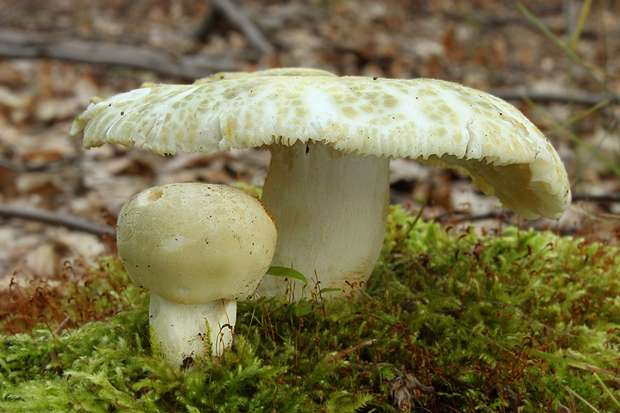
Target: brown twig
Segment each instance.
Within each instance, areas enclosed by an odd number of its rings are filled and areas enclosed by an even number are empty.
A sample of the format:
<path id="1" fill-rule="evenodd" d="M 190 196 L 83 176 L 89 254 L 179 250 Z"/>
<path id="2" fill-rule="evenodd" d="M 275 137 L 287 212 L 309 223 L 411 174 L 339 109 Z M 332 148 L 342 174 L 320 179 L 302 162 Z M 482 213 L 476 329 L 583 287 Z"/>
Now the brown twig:
<path id="1" fill-rule="evenodd" d="M 70 320 L 71 318 L 68 314 L 66 317 L 58 326 L 54 331 L 53 333 L 54 335 L 58 335 L 66 326 Z"/>
<path id="2" fill-rule="evenodd" d="M 471 211 L 465 210 L 458 210 L 446 212 L 433 217 L 432 219 L 439 222 L 445 222 L 454 219 L 458 222 L 468 221 L 471 222 L 493 219 L 506 219 L 514 214 L 511 210 L 506 209 L 498 211 L 493 211 L 482 214 L 472 214 Z M 572 195 L 572 201 L 597 202 L 603 202 L 620 203 L 620 194 L 591 195 L 585 194 Z"/>
<path id="3" fill-rule="evenodd" d="M 230 0 L 208 0 L 208 1 L 214 12 L 220 12 L 229 21 L 232 26 L 238 30 L 245 36 L 249 43 L 263 54 L 270 54 L 274 52 L 275 48 L 258 28 L 248 17 L 244 11 Z M 210 20 L 209 15 L 204 19 Z M 203 33 L 207 28 L 202 29 Z"/>
<path id="4" fill-rule="evenodd" d="M 40 222 L 53 225 L 62 226 L 67 228 L 84 232 L 99 236 L 108 236 L 114 238 L 116 235 L 116 231 L 113 227 L 102 225 L 74 216 L 65 214 L 61 214 L 43 210 L 26 208 L 0 204 L 0 216 L 8 218 L 16 218 Z"/>
<path id="5" fill-rule="evenodd" d="M 78 157 L 70 157 L 56 161 L 42 164 L 33 165 L 25 163 L 21 164 L 13 161 L 9 159 L 0 157 L 0 168 L 8 169 L 13 171 L 20 172 L 44 172 L 56 170 L 61 168 L 76 161 Z"/>
<path id="6" fill-rule="evenodd" d="M 23 33 L 7 30 L 0 30 L 0 56 L 14 58 L 49 58 L 89 63 L 125 66 L 148 70 L 162 74 L 177 76 L 189 79 L 201 78 L 218 71 L 232 71 L 238 69 L 239 65 L 234 59 L 219 57 L 212 57 L 201 55 L 190 55 L 176 56 L 151 48 L 120 44 L 112 44 L 100 42 L 61 38 L 52 34 L 34 33 Z"/>
<path id="7" fill-rule="evenodd" d="M 513 214 L 512 210 L 507 210 L 496 211 L 492 211 L 487 213 L 481 214 L 476 215 L 467 210 L 459 210 L 446 212 L 431 218 L 435 221 L 439 222 L 443 222 L 450 221 L 454 219 L 456 222 L 460 222 L 467 221 L 472 222 L 485 220 L 492 219 L 502 219 L 504 220 Z"/>
<path id="8" fill-rule="evenodd" d="M 357 345 L 343 350 L 334 355 L 332 358 L 327 361 L 327 364 L 330 364 L 336 361 L 341 358 L 346 356 L 351 353 L 363 348 L 374 344 L 377 340 L 378 339 L 372 339 L 367 341 L 366 341 Z"/>
<path id="9" fill-rule="evenodd" d="M 572 201 L 600 202 L 620 202 L 620 194 L 614 194 L 594 195 L 582 194 L 572 195 Z"/>

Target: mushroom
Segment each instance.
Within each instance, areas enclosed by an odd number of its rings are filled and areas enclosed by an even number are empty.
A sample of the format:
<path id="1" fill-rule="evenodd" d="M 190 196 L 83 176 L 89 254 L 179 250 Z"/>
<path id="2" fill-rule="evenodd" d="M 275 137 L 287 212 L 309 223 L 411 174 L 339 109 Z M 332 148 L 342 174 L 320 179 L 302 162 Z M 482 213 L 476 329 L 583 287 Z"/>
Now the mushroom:
<path id="1" fill-rule="evenodd" d="M 133 282 L 151 291 L 149 315 L 153 347 L 170 365 L 179 368 L 190 367 L 194 361 L 210 357 L 219 358 L 225 348 L 230 346 L 236 318 L 236 302 L 251 296 L 268 269 L 276 247 L 276 229 L 272 218 L 258 199 L 239 189 L 227 186 L 192 183 L 181 183 L 161 186 L 146 190 L 134 196 L 123 206 L 118 221 L 117 236 L 118 250 L 128 274 Z"/>
<path id="2" fill-rule="evenodd" d="M 350 291 L 349 285 L 360 285 L 369 277 L 382 246 L 388 205 L 388 172 L 390 158 L 407 157 L 431 165 L 456 168 L 470 175 L 476 185 L 486 194 L 495 196 L 507 207 L 528 220 L 540 217 L 558 218 L 570 205 L 570 191 L 566 172 L 555 150 L 537 128 L 513 106 L 489 94 L 446 81 L 427 79 L 406 80 L 359 77 L 338 77 L 322 70 L 294 69 L 275 69 L 252 73 L 220 73 L 188 85 L 151 85 L 94 103 L 72 124 L 72 135 L 84 130 L 84 146 L 88 148 L 106 144 L 147 145 L 156 153 L 173 154 L 178 150 L 207 154 L 232 148 L 262 147 L 270 150 L 272 157 L 261 200 L 277 222 L 279 239 L 273 265 L 291 267 L 318 282 L 321 289 L 338 289 L 330 295 L 343 295 Z M 266 276 L 257 290 L 265 295 L 285 295 L 287 286 L 286 280 Z M 294 298 L 302 297 L 303 283 L 293 280 Z"/>

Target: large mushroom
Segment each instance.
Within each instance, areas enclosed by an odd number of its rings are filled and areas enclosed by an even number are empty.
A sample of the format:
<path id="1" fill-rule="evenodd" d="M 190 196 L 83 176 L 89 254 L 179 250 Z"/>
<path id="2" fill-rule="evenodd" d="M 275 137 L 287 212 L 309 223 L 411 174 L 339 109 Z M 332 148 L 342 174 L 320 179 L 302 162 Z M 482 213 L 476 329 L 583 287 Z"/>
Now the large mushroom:
<path id="1" fill-rule="evenodd" d="M 106 144 L 147 145 L 156 153 L 173 154 L 178 150 L 207 154 L 232 148 L 262 147 L 270 150 L 272 157 L 262 199 L 277 223 L 279 239 L 273 265 L 291 267 L 320 283 L 318 288 L 337 289 L 332 295 L 342 295 L 350 289 L 347 285 L 362 285 L 372 271 L 382 244 L 388 204 L 388 170 L 390 158 L 407 157 L 429 164 L 459 169 L 469 174 L 477 186 L 487 194 L 495 196 L 507 207 L 529 220 L 540 217 L 558 218 L 570 205 L 570 192 L 566 172 L 555 150 L 538 129 L 513 106 L 489 94 L 450 82 L 428 79 L 403 80 L 360 77 L 339 77 L 327 72 L 308 69 L 275 69 L 254 73 L 220 73 L 188 85 L 153 85 L 128 92 L 92 104 L 72 125 L 72 135 L 84 130 L 84 146 L 88 148 Z M 287 286 L 286 280 L 267 276 L 258 288 L 263 295 L 285 295 Z M 294 298 L 302 297 L 303 282 L 292 281 Z"/>
<path id="2" fill-rule="evenodd" d="M 272 218 L 258 200 L 242 190 L 227 186 L 192 183 L 161 185 L 133 196 L 122 208 L 118 221 L 118 250 L 128 274 L 133 282 L 151 291 L 149 315 L 153 347 L 174 368 L 189 367 L 196 361 L 209 357 L 218 358 L 231 343 L 236 319 L 236 303 L 251 296 L 268 269 L 276 247 L 276 229 Z"/>

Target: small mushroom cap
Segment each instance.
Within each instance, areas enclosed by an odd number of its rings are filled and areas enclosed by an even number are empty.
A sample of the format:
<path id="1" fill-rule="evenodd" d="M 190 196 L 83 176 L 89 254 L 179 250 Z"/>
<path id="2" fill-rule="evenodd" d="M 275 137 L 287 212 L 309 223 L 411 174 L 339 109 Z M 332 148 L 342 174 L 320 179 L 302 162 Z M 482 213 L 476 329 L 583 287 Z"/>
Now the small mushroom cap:
<path id="1" fill-rule="evenodd" d="M 250 297 L 268 269 L 275 251 L 276 241 L 276 229 L 272 218 L 258 199 L 239 189 L 223 185 L 214 185 L 195 183 L 180 183 L 151 188 L 136 195 L 125 204 L 119 215 L 117 237 L 118 249 L 131 280 L 169 301 L 182 304 L 202 304 L 218 299 L 238 300 Z"/>
<path id="2" fill-rule="evenodd" d="M 222 150 L 279 144 L 291 146 L 296 142 L 317 141 L 347 153 L 391 157 L 409 157 L 418 161 L 465 170 L 485 193 L 496 196 L 508 207 L 528 219 L 544 216 L 557 219 L 570 204 L 570 191 L 566 172 L 555 150 L 537 128 L 515 107 L 489 94 L 453 83 L 429 79 L 402 80 L 359 77 L 336 77 L 326 72 L 307 69 L 277 69 L 249 74 L 221 74 L 197 81 L 195 85 L 159 86 L 138 89 L 92 104 L 73 124 L 71 133 L 85 132 L 84 147 L 92 147 L 112 143 L 126 145 L 148 145 L 154 152 L 164 154 L 175 153 L 178 147 L 185 152 L 211 153 Z"/>

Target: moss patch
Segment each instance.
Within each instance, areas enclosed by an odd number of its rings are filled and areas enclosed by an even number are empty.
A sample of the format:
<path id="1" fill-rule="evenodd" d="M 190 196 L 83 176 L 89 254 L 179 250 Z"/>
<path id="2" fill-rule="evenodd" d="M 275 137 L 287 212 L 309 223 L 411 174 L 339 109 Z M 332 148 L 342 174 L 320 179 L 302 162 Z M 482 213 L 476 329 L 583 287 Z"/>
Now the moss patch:
<path id="1" fill-rule="evenodd" d="M 90 273 L 99 275 L 86 286 L 76 281 L 64 291 L 56 291 L 56 304 L 47 306 L 78 321 L 77 301 L 66 298 L 81 291 L 92 312 L 84 321 L 59 330 L 60 317 L 50 317 L 44 305 L 34 319 L 47 321 L 24 333 L 0 336 L 0 410 L 15 412 L 47 411 L 138 412 L 268 411 L 287 412 L 397 411 L 410 409 L 421 412 L 556 412 L 560 404 L 576 411 L 617 411 L 620 407 L 620 278 L 619 249 L 550 234 L 509 228 L 500 236 L 478 237 L 472 231 L 463 233 L 432 223 L 419 223 L 409 232 L 412 217 L 397 207 L 390 212 L 384 251 L 365 292 L 354 291 L 357 300 L 307 301 L 291 304 L 273 299 L 240 303 L 233 347 L 218 365 L 207 362 L 205 368 L 189 373 L 174 372 L 153 356 L 148 337 L 147 294 L 132 286 L 123 287 L 126 277 L 115 260 Z M 16 320 L 26 326 L 25 315 L 0 316 L 4 331 L 15 332 Z"/>

